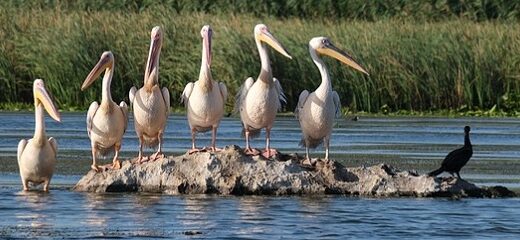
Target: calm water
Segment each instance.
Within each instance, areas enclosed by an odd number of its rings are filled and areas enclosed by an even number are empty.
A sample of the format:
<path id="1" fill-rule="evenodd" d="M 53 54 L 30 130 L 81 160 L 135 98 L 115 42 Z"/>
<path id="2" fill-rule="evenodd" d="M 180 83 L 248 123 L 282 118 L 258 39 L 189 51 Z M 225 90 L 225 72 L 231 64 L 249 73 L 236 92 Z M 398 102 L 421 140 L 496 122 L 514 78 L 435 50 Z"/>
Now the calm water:
<path id="1" fill-rule="evenodd" d="M 449 236 L 468 238 L 480 237 L 497 238 L 501 237 L 512 238 L 520 236 L 520 199 L 465 199 L 461 200 L 441 199 L 378 199 L 335 196 L 297 197 L 228 197 L 208 195 L 184 196 L 171 196 L 140 194 L 94 194 L 73 192 L 69 190 L 89 168 L 91 159 L 88 139 L 85 132 L 84 113 L 63 113 L 63 123 L 46 122 L 48 135 L 57 138 L 59 143 L 59 158 L 50 193 L 22 192 L 16 161 L 16 148 L 20 138 L 30 138 L 33 133 L 34 118 L 32 113 L 0 113 L 0 238 L 42 237 L 47 238 L 87 238 L 130 237 L 139 238 L 158 237 L 219 239 L 232 238 L 260 239 L 301 238 L 399 238 L 406 237 L 421 238 Z M 510 119 L 463 118 L 459 119 L 431 118 L 362 118 L 356 122 L 343 120 L 338 123 L 332 138 L 332 157 L 350 166 L 368 165 L 383 162 L 405 169 L 416 169 L 422 174 L 437 166 L 448 152 L 463 145 L 463 125 L 472 126 L 472 141 L 474 145 L 474 156 L 461 173 L 463 177 L 480 185 L 502 185 L 516 189 L 520 188 L 520 120 Z M 297 122 L 292 118 L 278 118 L 272 136 L 272 145 L 284 152 L 305 152 L 297 146 L 300 135 Z M 185 152 L 190 146 L 190 137 L 185 117 L 173 116 L 169 120 L 165 143 L 165 152 L 169 155 Z M 221 146 L 231 144 L 244 145 L 240 135 L 240 122 L 234 118 L 227 118 L 222 121 L 217 144 Z M 131 120 L 123 146 L 123 158 L 135 157 L 138 144 Z M 210 134 L 203 134 L 198 137 L 200 146 L 209 144 Z M 252 142 L 257 148 L 265 145 L 262 138 Z M 312 156 L 323 156 L 323 149 L 317 149 Z"/>

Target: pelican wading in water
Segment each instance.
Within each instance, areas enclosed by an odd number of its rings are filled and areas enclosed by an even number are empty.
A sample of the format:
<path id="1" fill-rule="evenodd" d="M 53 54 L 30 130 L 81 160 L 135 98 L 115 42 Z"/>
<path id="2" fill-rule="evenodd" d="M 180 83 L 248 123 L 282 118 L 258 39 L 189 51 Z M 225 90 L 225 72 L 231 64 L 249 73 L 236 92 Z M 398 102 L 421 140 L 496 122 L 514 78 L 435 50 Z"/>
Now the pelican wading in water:
<path id="1" fill-rule="evenodd" d="M 59 112 L 46 91 L 43 80 L 38 79 L 33 82 L 33 90 L 35 109 L 35 130 L 33 138 L 28 140 L 23 139 L 19 142 L 17 152 L 17 158 L 24 191 L 29 190 L 29 182 L 35 185 L 43 183 L 43 190 L 48 192 L 50 182 L 55 168 L 56 158 L 58 147 L 57 142 L 53 137 L 47 138 L 45 132 L 44 108 L 53 119 L 59 122 L 61 121 Z"/>
<path id="2" fill-rule="evenodd" d="M 266 148 L 262 155 L 268 158 L 276 154 L 276 150 L 270 147 L 270 134 L 277 111 L 281 108 L 281 101 L 285 101 L 285 97 L 283 93 L 282 88 L 278 80 L 272 76 L 272 73 L 266 43 L 283 55 L 291 59 L 292 58 L 278 41 L 269 31 L 266 25 L 262 24 L 257 24 L 254 29 L 255 41 L 259 52 L 261 63 L 261 70 L 256 82 L 250 76 L 241 87 L 237 95 L 235 106 L 240 113 L 243 129 L 246 141 L 245 154 L 255 155 L 259 154 L 258 150 L 251 148 L 249 140 L 259 135 L 262 128 L 266 128 Z"/>
<path id="3" fill-rule="evenodd" d="M 119 169 L 121 164 L 118 158 L 122 143 L 123 136 L 126 130 L 128 121 L 128 105 L 123 101 L 118 105 L 112 100 L 110 87 L 114 71 L 114 55 L 109 51 L 102 53 L 99 61 L 87 76 L 81 87 L 82 91 L 89 87 L 96 80 L 97 80 L 103 71 L 105 72 L 102 84 L 102 96 L 100 105 L 97 101 L 92 102 L 88 110 L 86 119 L 88 135 L 91 141 L 92 155 L 93 160 L 91 168 L 96 171 L 101 170 L 97 165 L 96 160 L 98 156 L 104 156 L 114 151 L 115 152 L 113 160 L 112 168 Z"/>
<path id="4" fill-rule="evenodd" d="M 315 148 L 323 142 L 325 146 L 325 160 L 329 159 L 329 146 L 332 129 L 335 116 L 340 112 L 340 101 L 338 93 L 332 90 L 331 80 L 326 67 L 323 61 L 318 55 L 326 55 L 335 58 L 359 71 L 368 75 L 367 71 L 350 56 L 346 53 L 333 45 L 327 37 L 315 37 L 309 41 L 309 51 L 312 58 L 319 70 L 322 78 L 320 86 L 314 92 L 310 93 L 306 90 L 301 92 L 295 112 L 296 116 L 299 120 L 303 136 L 300 144 L 306 147 L 306 159 L 310 164 L 309 152 L 309 148 Z"/>
<path id="5" fill-rule="evenodd" d="M 170 95 L 168 89 L 164 87 L 160 89 L 158 80 L 159 76 L 159 58 L 162 45 L 162 31 L 160 27 L 156 25 L 151 32 L 151 41 L 148 59 L 145 71 L 143 87 L 138 90 L 136 87 L 132 87 L 129 94 L 129 98 L 132 104 L 133 109 L 135 130 L 139 139 L 140 145 L 138 159 L 138 163 L 143 162 L 143 145 L 150 147 L 154 147 L 158 146 L 157 152 L 147 159 L 153 161 L 163 156 L 162 151 L 162 140 L 168 117 L 170 108 Z"/>
<path id="6" fill-rule="evenodd" d="M 226 86 L 222 82 L 218 83 L 212 79 L 211 70 L 211 54 L 212 30 L 209 25 L 205 25 L 201 30 L 202 42 L 202 62 L 198 81 L 188 83 L 185 88 L 182 94 L 182 99 L 187 109 L 187 115 L 192 137 L 192 149 L 187 152 L 192 153 L 206 149 L 197 149 L 195 143 L 195 136 L 197 132 L 204 132 L 212 129 L 212 140 L 210 150 L 213 151 L 219 150 L 215 147 L 217 129 L 224 112 L 224 105 L 228 94 Z"/>

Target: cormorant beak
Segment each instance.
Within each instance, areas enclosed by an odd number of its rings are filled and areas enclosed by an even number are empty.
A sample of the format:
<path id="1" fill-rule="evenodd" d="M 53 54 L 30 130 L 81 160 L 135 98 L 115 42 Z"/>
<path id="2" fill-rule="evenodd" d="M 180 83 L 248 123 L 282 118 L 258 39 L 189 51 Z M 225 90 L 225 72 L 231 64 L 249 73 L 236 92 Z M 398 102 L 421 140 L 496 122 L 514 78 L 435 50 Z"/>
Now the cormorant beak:
<path id="1" fill-rule="evenodd" d="M 81 87 L 82 91 L 89 87 L 96 79 L 98 79 L 102 72 L 108 68 L 112 68 L 113 66 L 114 59 L 113 54 L 109 51 L 103 53 L 100 59 L 88 75 L 84 81 Z"/>
<path id="2" fill-rule="evenodd" d="M 340 61 L 363 73 L 367 75 L 369 75 L 369 73 L 358 63 L 348 54 L 335 46 L 332 43 L 328 42 L 324 47 L 316 49 L 318 53 L 322 54 L 335 58 Z"/>
<path id="3" fill-rule="evenodd" d="M 145 81 L 150 78 L 149 77 L 149 76 L 155 68 L 158 68 L 159 58 L 162 45 L 162 32 L 161 27 L 157 26 L 152 29 L 151 36 L 151 41 L 149 55 L 147 65 L 145 72 Z"/>
<path id="4" fill-rule="evenodd" d="M 259 35 L 258 37 L 259 39 L 260 40 L 266 43 L 276 50 L 277 51 L 286 57 L 290 59 L 292 59 L 292 58 L 285 49 L 279 42 L 267 29 L 263 29 Z"/>
<path id="5" fill-rule="evenodd" d="M 60 114 L 57 109 L 46 90 L 42 79 L 36 79 L 34 83 L 33 89 L 35 101 L 35 104 L 39 104 L 39 103 L 43 104 L 44 108 L 53 119 L 59 122 L 61 122 Z"/>

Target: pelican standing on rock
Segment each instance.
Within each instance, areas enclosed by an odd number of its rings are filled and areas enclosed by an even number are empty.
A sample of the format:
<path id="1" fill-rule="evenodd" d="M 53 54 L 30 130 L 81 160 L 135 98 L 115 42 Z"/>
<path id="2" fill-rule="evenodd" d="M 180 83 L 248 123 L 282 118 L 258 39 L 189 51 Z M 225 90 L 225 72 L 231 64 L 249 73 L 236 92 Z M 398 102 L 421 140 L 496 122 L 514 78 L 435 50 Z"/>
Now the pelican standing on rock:
<path id="1" fill-rule="evenodd" d="M 58 147 L 57 141 L 51 137 L 47 139 L 45 131 L 44 108 L 53 119 L 59 122 L 61 121 L 59 112 L 46 91 L 43 80 L 38 79 L 33 82 L 33 90 L 35 109 L 35 130 L 33 138 L 28 140 L 23 139 L 19 142 L 17 152 L 17 158 L 24 191 L 29 190 L 29 182 L 37 185 L 43 183 L 43 190 L 48 192 L 50 182 L 55 168 L 56 158 Z"/>
<path id="2" fill-rule="evenodd" d="M 187 109 L 187 116 L 191 131 L 192 139 L 192 148 L 189 153 L 197 152 L 205 149 L 197 149 L 195 143 L 195 136 L 197 132 L 204 132 L 212 129 L 212 134 L 211 151 L 216 151 L 216 135 L 219 124 L 224 112 L 224 105 L 228 94 L 226 86 L 222 82 L 218 83 L 212 79 L 211 70 L 211 54 L 212 30 L 209 25 L 205 25 L 201 30 L 202 42 L 202 62 L 198 81 L 188 83 L 185 88 L 182 94 L 182 99 Z"/>
<path id="3" fill-rule="evenodd" d="M 266 148 L 262 155 L 267 158 L 276 154 L 277 150 L 270 148 L 270 134 L 277 111 L 281 108 L 281 101 L 285 101 L 285 97 L 281 86 L 278 80 L 272 76 L 272 73 L 266 43 L 283 55 L 291 59 L 292 58 L 278 41 L 273 36 L 269 31 L 266 25 L 262 24 L 257 24 L 254 29 L 254 35 L 256 44 L 259 52 L 261 63 L 261 70 L 256 82 L 250 76 L 241 87 L 237 95 L 235 106 L 240 113 L 244 133 L 246 141 L 245 154 L 255 155 L 259 154 L 258 150 L 250 148 L 249 139 L 258 136 L 262 128 L 266 128 Z"/>
<path id="4" fill-rule="evenodd" d="M 94 81 L 98 79 L 101 73 L 105 71 L 102 84 L 102 96 L 100 105 L 97 101 L 92 102 L 88 110 L 86 121 L 88 135 L 91 141 L 92 155 L 93 160 L 91 168 L 96 171 L 100 170 L 96 162 L 98 155 L 104 156 L 113 151 L 115 151 L 112 168 L 119 169 L 121 164 L 118 158 L 122 143 L 123 136 L 127 128 L 128 116 L 128 105 L 123 101 L 118 105 L 112 100 L 110 87 L 114 71 L 114 55 L 109 51 L 102 53 L 99 61 L 87 76 L 81 87 L 82 91 L 89 87 Z"/>
<path id="5" fill-rule="evenodd" d="M 326 66 L 318 54 L 330 56 L 350 66 L 359 71 L 368 75 L 367 71 L 350 56 L 346 53 L 333 45 L 327 37 L 317 37 L 310 40 L 309 45 L 309 52 L 314 62 L 317 66 L 321 74 L 321 84 L 314 92 L 310 93 L 306 90 L 301 92 L 295 113 L 299 120 L 303 136 L 300 144 L 306 147 L 306 158 L 310 163 L 309 154 L 309 148 L 315 148 L 324 142 L 325 148 L 325 160 L 329 159 L 329 147 L 333 124 L 335 116 L 340 112 L 340 100 L 337 92 L 332 90 L 332 84 Z"/>
<path id="6" fill-rule="evenodd" d="M 160 27 L 156 25 L 151 32 L 151 41 L 148 59 L 145 71 L 144 80 L 144 86 L 138 90 L 136 87 L 132 87 L 129 94 L 129 97 L 133 107 L 135 130 L 139 139 L 140 145 L 138 159 L 138 163 L 143 162 L 143 145 L 154 147 L 158 146 L 157 152 L 147 159 L 153 161 L 163 156 L 162 151 L 162 142 L 165 129 L 170 108 L 170 95 L 168 89 L 164 87 L 160 89 L 158 80 L 159 76 L 159 58 L 162 45 L 162 31 Z"/>

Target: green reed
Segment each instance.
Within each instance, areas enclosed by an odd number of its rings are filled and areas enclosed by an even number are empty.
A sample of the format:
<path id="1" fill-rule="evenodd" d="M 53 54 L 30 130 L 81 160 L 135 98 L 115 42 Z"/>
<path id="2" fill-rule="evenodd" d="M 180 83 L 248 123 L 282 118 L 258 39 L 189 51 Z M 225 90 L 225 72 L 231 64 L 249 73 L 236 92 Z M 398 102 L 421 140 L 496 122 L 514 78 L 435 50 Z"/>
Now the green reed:
<path id="1" fill-rule="evenodd" d="M 211 14 L 177 11 L 170 8 L 149 6 L 137 11 L 73 10 L 69 7 L 30 7 L 0 8 L 0 103 L 32 102 L 32 80 L 42 77 L 61 109 L 85 109 L 92 101 L 100 99 L 101 82 L 86 91 L 80 92 L 81 84 L 104 50 L 113 51 L 116 61 L 112 90 L 114 101 L 128 100 L 128 91 L 131 86 L 142 86 L 143 76 L 150 39 L 150 31 L 154 25 L 162 25 L 165 35 L 160 64 L 160 83 L 170 89 L 174 107 L 180 106 L 178 100 L 186 82 L 197 80 L 201 55 L 200 28 L 205 24 L 211 24 L 214 30 L 212 71 L 214 79 L 226 83 L 232 96 L 248 76 L 256 77 L 260 67 L 259 59 L 252 32 L 255 24 L 262 22 L 267 25 L 294 58 L 290 60 L 273 51 L 271 57 L 274 74 L 280 80 L 288 98 L 287 111 L 292 111 L 302 89 L 314 90 L 319 84 L 320 76 L 308 53 L 308 41 L 314 36 L 329 36 L 336 45 L 350 53 L 372 74 L 368 77 L 330 58 L 325 59 L 333 81 L 333 86 L 339 93 L 344 107 L 351 111 L 365 111 L 372 112 L 405 110 L 424 111 L 443 109 L 489 109 L 495 107 L 515 112 L 520 93 L 519 69 L 520 59 L 520 29 L 516 22 L 476 22 L 463 19 L 433 22 L 418 22 L 395 19 L 372 21 L 353 21 L 343 18 L 336 20 L 327 19 L 277 18 L 247 14 Z M 231 109 L 233 104 L 231 97 L 226 105 Z"/>

